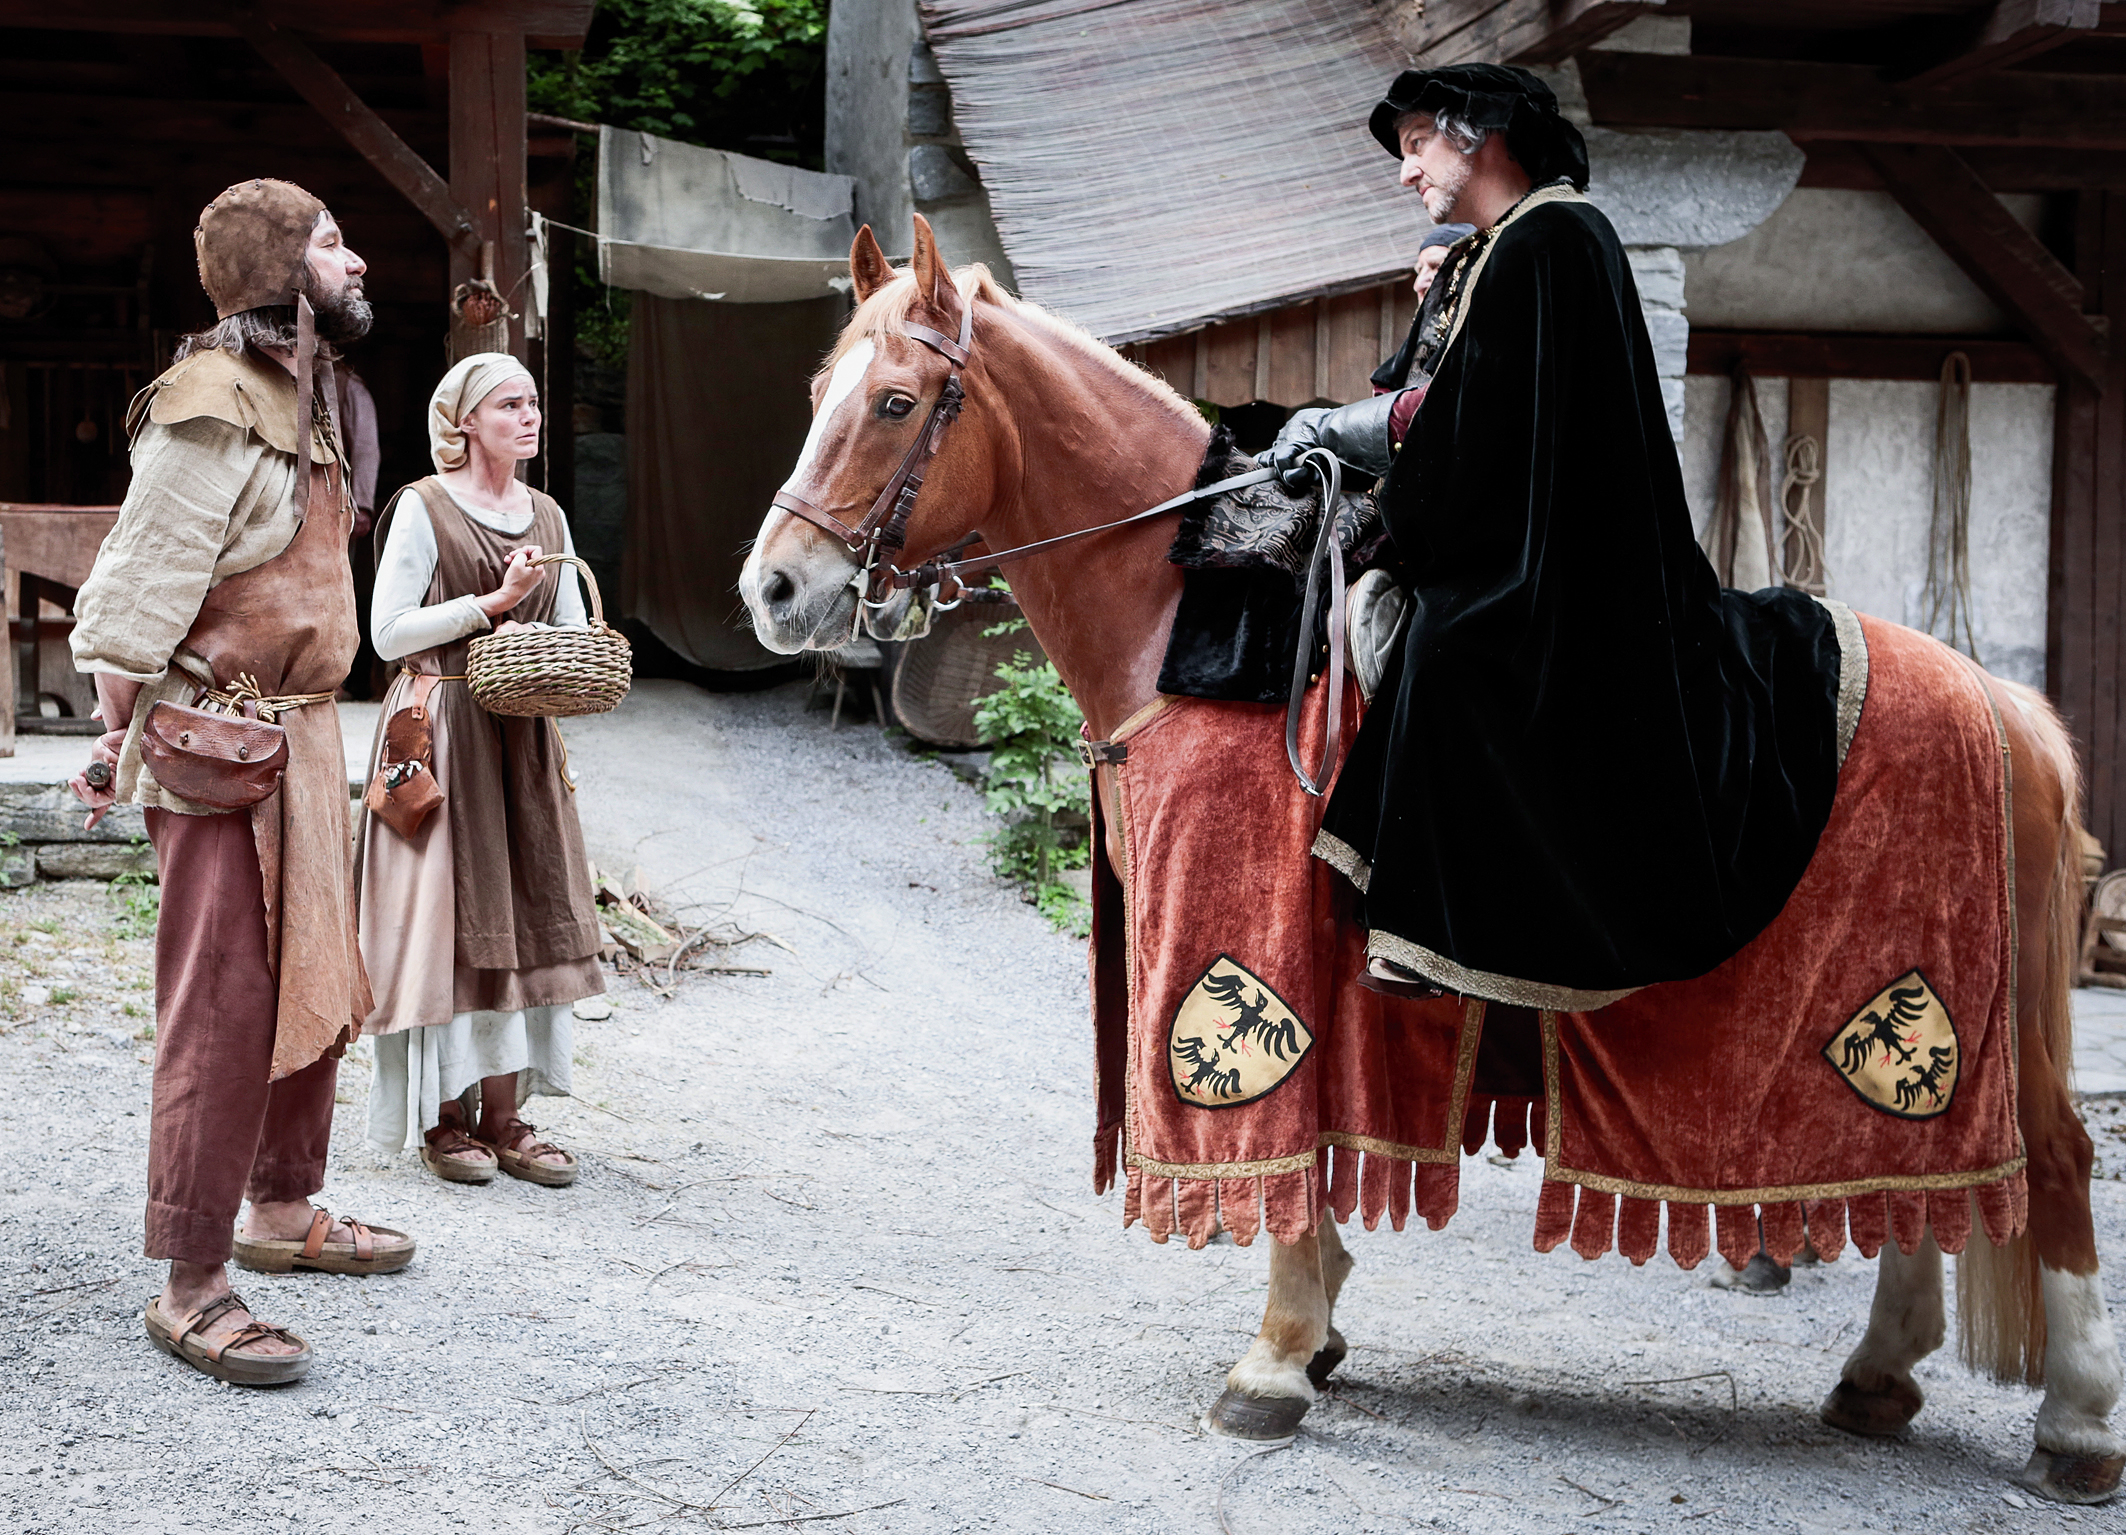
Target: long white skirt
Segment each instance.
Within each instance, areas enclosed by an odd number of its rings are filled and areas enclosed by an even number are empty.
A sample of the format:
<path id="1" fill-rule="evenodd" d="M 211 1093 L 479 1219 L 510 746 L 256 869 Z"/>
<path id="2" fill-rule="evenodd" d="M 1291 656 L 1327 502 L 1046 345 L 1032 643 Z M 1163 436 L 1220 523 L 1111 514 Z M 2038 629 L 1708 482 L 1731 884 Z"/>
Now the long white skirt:
<path id="1" fill-rule="evenodd" d="M 455 909 L 447 799 L 431 813 L 413 839 L 405 839 L 373 816 L 365 817 L 359 918 L 361 947 L 377 1004 L 363 1031 L 375 1044 L 367 1139 L 382 1151 L 416 1150 L 439 1119 L 440 1104 L 463 1096 L 484 1077 L 516 1074 L 518 1105 L 533 1095 L 565 1096 L 571 1094 L 573 1001 L 498 1010 L 459 1010 L 454 962 Z M 560 995 L 596 996 L 603 988 L 603 975 L 595 960 L 515 974 L 534 984 L 530 994 L 554 995 L 553 972 L 581 973 Z M 431 769 L 440 772 L 447 744 L 443 718 L 436 712 Z M 410 684 L 403 673 L 386 694 L 382 718 L 387 720 Z M 382 724 L 370 763 L 374 775 Z"/>

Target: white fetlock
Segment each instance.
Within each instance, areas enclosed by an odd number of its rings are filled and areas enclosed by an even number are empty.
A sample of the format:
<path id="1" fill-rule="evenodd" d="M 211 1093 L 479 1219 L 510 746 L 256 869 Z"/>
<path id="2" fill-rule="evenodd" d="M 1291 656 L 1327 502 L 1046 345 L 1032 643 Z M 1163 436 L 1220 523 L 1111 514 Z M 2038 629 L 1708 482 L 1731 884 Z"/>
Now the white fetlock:
<path id="1" fill-rule="evenodd" d="M 2107 1426 L 2108 1413 L 2116 1403 L 2122 1387 L 2122 1361 L 2104 1303 L 2098 1274 L 2076 1275 L 2040 1267 L 2046 1319 L 2045 1395 L 2037 1416 L 2035 1439 L 2038 1448 L 2057 1454 L 2106 1458 L 2126 1452 L 2126 1443 Z"/>
<path id="2" fill-rule="evenodd" d="M 1285 1357 L 1259 1336 L 1244 1356 L 1230 1371 L 1227 1378 L 1228 1388 L 1242 1395 L 1259 1398 L 1294 1398 L 1313 1403 L 1318 1395 L 1304 1371 L 1313 1354 L 1296 1361 Z"/>

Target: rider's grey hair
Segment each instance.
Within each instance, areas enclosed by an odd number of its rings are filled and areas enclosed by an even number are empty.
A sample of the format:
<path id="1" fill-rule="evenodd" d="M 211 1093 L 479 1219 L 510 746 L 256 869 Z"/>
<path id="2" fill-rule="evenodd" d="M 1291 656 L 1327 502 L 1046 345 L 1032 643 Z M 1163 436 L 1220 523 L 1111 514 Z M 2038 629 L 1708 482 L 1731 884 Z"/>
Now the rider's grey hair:
<path id="1" fill-rule="evenodd" d="M 1475 154 L 1487 140 L 1492 130 L 1473 124 L 1463 117 L 1450 113 L 1431 114 L 1411 111 L 1397 120 L 1396 127 L 1398 135 L 1404 125 L 1414 120 L 1427 119 L 1433 123 L 1434 130 L 1465 156 Z"/>

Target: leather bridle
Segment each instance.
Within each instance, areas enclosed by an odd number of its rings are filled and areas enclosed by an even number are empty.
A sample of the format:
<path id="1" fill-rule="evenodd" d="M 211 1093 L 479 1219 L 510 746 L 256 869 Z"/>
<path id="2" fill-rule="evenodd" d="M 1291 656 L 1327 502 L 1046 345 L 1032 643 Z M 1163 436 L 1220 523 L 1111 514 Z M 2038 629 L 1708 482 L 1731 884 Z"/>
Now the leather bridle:
<path id="1" fill-rule="evenodd" d="M 773 495 L 772 505 L 839 539 L 862 563 L 858 596 L 865 605 L 881 608 L 894 592 L 936 588 L 935 610 L 946 611 L 968 600 L 1009 600 L 1008 593 L 968 585 L 967 574 L 1004 565 L 1088 536 L 1146 521 L 1275 477 L 1277 469 L 1261 468 L 1194 489 L 1126 517 L 1022 545 L 956 559 L 981 536 L 973 532 L 942 553 L 904 572 L 890 558 L 906 547 L 906 532 L 929 465 L 942 445 L 945 430 L 960 415 L 966 396 L 960 377 L 972 354 L 973 302 L 965 297 L 958 339 L 904 318 L 901 332 L 941 355 L 949 365 L 948 377 L 921 430 L 864 516 L 852 525 L 785 487 Z M 1323 485 L 1323 515 L 1306 581 L 1300 642 L 1287 712 L 1287 759 L 1306 794 L 1323 795 L 1338 762 L 1345 662 L 1344 567 L 1336 532 L 1341 464 L 1324 450 L 1306 453 Z M 1311 773 L 1301 760 L 1298 739 L 1301 705 L 1311 682 L 1311 635 L 1322 606 L 1321 576 L 1329 576 L 1327 611 L 1329 693 L 1322 759 Z"/>
<path id="2" fill-rule="evenodd" d="M 940 449 L 946 429 L 959 415 L 966 398 L 960 375 L 971 354 L 973 303 L 963 299 L 963 314 L 957 342 L 935 329 L 903 319 L 902 332 L 947 359 L 949 375 L 919 433 L 865 515 L 853 526 L 784 487 L 775 494 L 771 504 L 840 539 L 853 555 L 860 556 L 865 574 L 864 600 L 877 604 L 893 589 L 907 589 L 901 573 L 889 558 L 905 547 L 907 529 L 930 462 Z M 881 587 L 876 574 L 882 555 L 886 557 L 887 586 Z"/>

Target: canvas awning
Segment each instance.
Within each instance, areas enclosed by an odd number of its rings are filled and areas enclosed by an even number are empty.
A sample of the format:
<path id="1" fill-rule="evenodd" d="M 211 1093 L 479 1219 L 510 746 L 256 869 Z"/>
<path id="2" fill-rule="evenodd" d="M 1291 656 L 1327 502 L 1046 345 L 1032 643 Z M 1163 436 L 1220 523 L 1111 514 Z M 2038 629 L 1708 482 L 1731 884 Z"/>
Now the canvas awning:
<path id="1" fill-rule="evenodd" d="M 1374 9 L 1348 0 L 921 0 L 927 36 L 951 88 L 955 125 L 978 168 L 1022 294 L 1119 344 L 1379 283 L 1409 270 L 1427 218 L 1415 195 L 1397 195 L 1394 163 L 1366 131 L 1366 114 L 1408 59 Z"/>
<path id="2" fill-rule="evenodd" d="M 671 298 L 706 298 L 741 303 L 774 303 L 819 298 L 847 285 L 854 183 L 850 177 L 813 172 L 775 162 L 689 145 L 630 130 L 601 127 L 599 137 L 598 241 L 601 280 Z"/>

